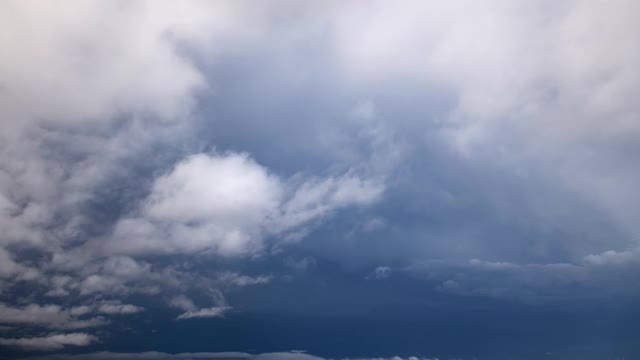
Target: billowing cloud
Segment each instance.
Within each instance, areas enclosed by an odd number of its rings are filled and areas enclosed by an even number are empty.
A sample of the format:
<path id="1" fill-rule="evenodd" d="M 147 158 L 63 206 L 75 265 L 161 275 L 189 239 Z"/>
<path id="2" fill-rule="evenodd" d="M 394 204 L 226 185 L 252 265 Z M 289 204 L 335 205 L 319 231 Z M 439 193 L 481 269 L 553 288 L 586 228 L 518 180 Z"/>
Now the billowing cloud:
<path id="1" fill-rule="evenodd" d="M 170 173 L 157 179 L 139 214 L 121 220 L 115 227 L 113 238 L 106 243 L 107 251 L 126 254 L 171 253 L 175 254 L 203 252 L 230 256 L 252 254 L 262 250 L 264 238 L 268 236 L 283 235 L 329 215 L 332 211 L 349 206 L 370 204 L 381 196 L 385 186 L 374 180 L 364 180 L 354 175 L 349 174 L 336 178 L 300 180 L 287 182 L 272 174 L 244 154 L 231 153 L 220 155 L 195 154 L 176 165 Z"/>

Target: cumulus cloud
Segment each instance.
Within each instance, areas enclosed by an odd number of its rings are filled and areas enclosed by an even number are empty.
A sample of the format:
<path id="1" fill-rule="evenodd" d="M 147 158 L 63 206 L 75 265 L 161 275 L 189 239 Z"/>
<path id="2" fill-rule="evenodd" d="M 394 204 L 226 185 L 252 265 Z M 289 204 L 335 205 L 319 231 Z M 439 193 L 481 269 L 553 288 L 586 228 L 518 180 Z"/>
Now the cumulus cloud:
<path id="1" fill-rule="evenodd" d="M 262 250 L 264 237 L 271 235 L 282 235 L 328 216 L 332 211 L 349 206 L 367 205 L 380 198 L 385 186 L 374 180 L 363 179 L 351 174 L 323 179 L 297 179 L 287 182 L 272 174 L 245 154 L 230 153 L 219 155 L 196 154 L 189 157 L 178 163 L 170 173 L 157 179 L 139 214 L 121 220 L 116 226 L 112 239 L 105 244 L 108 252 L 129 254 L 162 253 L 174 254 L 202 252 L 230 256 L 252 254 Z"/>
<path id="2" fill-rule="evenodd" d="M 124 162 L 133 163 L 152 146 L 178 140 L 188 129 L 197 94 L 207 90 L 208 85 L 202 72 L 186 52 L 211 55 L 215 46 L 224 46 L 224 38 L 230 36 L 237 40 L 258 36 L 254 29 L 266 9 L 241 10 L 243 5 L 222 4 L 210 5 L 195 1 L 175 6 L 152 5 L 144 1 L 127 4 L 104 5 L 97 2 L 71 2 L 61 6 L 41 6 L 32 1 L 4 3 L 0 16 L 2 31 L 11 35 L 0 40 L 0 46 L 8 55 L 0 61 L 0 115 L 0 224 L 4 231 L 0 239 L 0 277 L 7 278 L 0 286 L 0 290 L 23 280 L 51 283 L 46 296 L 59 297 L 80 294 L 87 295 L 109 289 L 122 293 L 129 292 L 122 284 L 123 275 L 107 276 L 91 274 L 79 283 L 73 271 L 81 268 L 81 262 L 91 262 L 95 254 L 92 250 L 72 251 L 75 247 L 88 239 L 99 228 L 108 228 L 113 220 L 99 219 L 90 213 L 91 203 L 114 202 L 112 185 L 127 178 Z M 46 254 L 33 268 L 25 266 L 14 254 L 24 247 Z M 52 275 L 52 268 L 67 267 L 67 273 Z M 37 267 L 47 268 L 47 274 L 38 273 Z M 70 257 L 63 249 L 72 249 Z M 45 259 L 53 259 L 53 264 L 47 264 Z M 249 17 L 256 21 L 242 21 Z"/>
<path id="3" fill-rule="evenodd" d="M 151 193 L 145 204 L 140 217 L 122 220 L 116 227 L 113 246 L 118 250 L 127 253 L 164 252 L 171 253 L 188 253 L 205 250 L 226 255 L 236 255 L 251 251 L 259 246 L 258 239 L 262 224 L 272 215 L 277 205 L 281 190 L 281 185 L 277 179 L 260 166 L 242 154 L 216 157 L 201 154 L 190 157 L 177 164 L 171 173 L 156 180 Z"/>
<path id="4" fill-rule="evenodd" d="M 96 341 L 96 337 L 92 335 L 84 333 L 70 333 L 66 334 L 55 334 L 44 337 L 22 338 L 0 338 L 0 345 L 19 348 L 27 350 L 48 351 L 60 350 L 67 346 L 87 346 Z"/>
<path id="5" fill-rule="evenodd" d="M 146 7 L 143 2 L 105 6 L 96 2 L 75 2 L 62 6 L 41 6 L 29 1 L 6 3 L 2 12 L 3 31 L 12 35 L 1 40 L 0 47 L 8 54 L 0 63 L 3 96 L 0 102 L 2 145 L 0 149 L 0 220 L 7 231 L 1 242 L 35 242 L 51 246 L 56 237 L 43 229 L 55 225 L 62 240 L 72 236 L 82 218 L 81 214 L 70 213 L 88 194 L 101 177 L 109 174 L 117 159 L 130 156 L 125 152 L 132 147 L 126 133 L 110 131 L 115 117 L 123 116 L 134 124 L 138 116 L 163 121 L 173 121 L 188 116 L 195 91 L 205 85 L 201 74 L 190 61 L 177 50 L 177 41 L 192 42 L 198 40 L 192 34 L 207 28 L 214 19 L 204 19 L 182 24 L 175 15 L 179 13 L 193 19 L 204 10 L 196 2 L 176 7 Z M 64 144 L 59 157 L 47 155 L 59 144 Z M 142 134 L 129 127 L 129 135 Z M 100 154 L 100 146 L 112 151 Z M 148 19 L 142 27 L 138 19 Z"/>

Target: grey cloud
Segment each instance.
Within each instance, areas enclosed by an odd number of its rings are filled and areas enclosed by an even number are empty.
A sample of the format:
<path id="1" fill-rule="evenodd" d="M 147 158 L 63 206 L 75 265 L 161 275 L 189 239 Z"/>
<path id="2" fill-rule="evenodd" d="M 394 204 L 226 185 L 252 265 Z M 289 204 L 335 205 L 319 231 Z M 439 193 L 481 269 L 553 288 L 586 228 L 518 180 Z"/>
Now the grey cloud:
<path id="1" fill-rule="evenodd" d="M 620 143 L 635 144 L 633 138 L 640 128 L 634 119 L 640 109 L 631 97 L 640 86 L 640 75 L 632 65 L 640 56 L 640 50 L 635 37 L 640 25 L 629 14 L 637 10 L 637 3 L 625 0 L 604 4 L 569 1 L 508 4 L 468 1 L 458 1 L 446 4 L 431 2 L 413 2 L 397 7 L 380 2 L 365 9 L 358 4 L 345 5 L 343 15 L 333 18 L 337 25 L 336 38 L 339 53 L 344 54 L 346 70 L 370 81 L 382 82 L 389 77 L 411 74 L 453 91 L 457 99 L 455 106 L 443 116 L 441 135 L 469 159 L 479 162 L 478 154 L 488 153 L 494 163 L 504 162 L 516 171 L 526 171 L 537 164 L 575 191 L 597 203 L 617 218 L 619 224 L 636 233 L 637 199 L 632 185 L 638 178 L 638 172 L 628 169 L 628 157 L 622 149 L 616 150 Z M 378 21 L 368 22 L 374 16 Z"/>
<path id="2" fill-rule="evenodd" d="M 3 301 L 14 301 L 10 290 L 26 283 L 39 295 L 75 306 L 2 304 L 1 310 L 17 325 L 89 327 L 91 313 L 133 313 L 140 307 L 119 301 L 132 294 L 171 296 L 192 291 L 211 292 L 227 283 L 238 287 L 269 283 L 270 275 L 251 276 L 223 268 L 204 275 L 198 265 L 182 266 L 166 257 L 190 255 L 193 262 L 208 256 L 249 264 L 258 257 L 302 249 L 302 259 L 285 265 L 302 272 L 324 256 L 368 271 L 379 264 L 393 264 L 393 270 L 426 258 L 455 258 L 416 265 L 409 270 L 438 283 L 441 292 L 540 301 L 593 296 L 636 295 L 639 173 L 633 163 L 639 149 L 636 95 L 640 89 L 637 2 L 621 0 L 604 4 L 559 0 L 516 4 L 479 1 L 407 2 L 398 6 L 377 2 L 306 4 L 206 2 L 108 4 L 81 2 L 52 6 L 12 1 L 0 15 L 0 28 L 10 35 L 0 40 L 4 55 L 0 63 L 0 245 L 0 295 Z M 189 317 L 223 314 L 224 300 L 200 307 L 182 301 L 182 309 Z M 372 277 L 389 275 L 382 267 Z"/>
<path id="3" fill-rule="evenodd" d="M 103 327 L 109 324 L 109 321 L 99 314 L 109 315 L 126 314 L 133 314 L 145 310 L 141 307 L 130 304 L 124 304 L 116 300 L 111 301 L 99 301 L 85 305 L 79 305 L 68 308 L 52 304 L 45 305 L 33 304 L 21 307 L 0 303 L 0 323 L 18 325 L 22 328 L 34 328 L 42 327 L 50 329 L 78 329 L 99 327 Z"/>
<path id="4" fill-rule="evenodd" d="M 304 257 L 300 259 L 296 259 L 292 257 L 286 257 L 284 260 L 284 265 L 290 268 L 299 272 L 304 272 L 317 266 L 316 259 L 311 257 Z"/>
<path id="5" fill-rule="evenodd" d="M 179 295 L 170 299 L 169 304 L 174 307 L 185 311 L 176 318 L 176 320 L 182 320 L 194 318 L 199 318 L 222 317 L 227 312 L 233 308 L 225 305 L 221 305 L 204 308 L 198 308 L 193 302 L 193 301 L 184 295 Z"/>
<path id="6" fill-rule="evenodd" d="M 67 346 L 87 346 L 98 340 L 96 337 L 92 335 L 84 333 L 69 333 L 67 334 L 54 334 L 44 337 L 22 338 L 0 338 L 0 345 L 22 348 L 26 350 L 49 351 L 60 350 Z"/>
<path id="7" fill-rule="evenodd" d="M 40 275 L 38 271 L 34 269 L 24 266 L 15 262 L 12 258 L 10 253 L 4 249 L 0 248 L 0 278 L 10 278 L 22 280 L 30 280 L 36 278 Z"/>
<path id="8" fill-rule="evenodd" d="M 222 317 L 225 313 L 231 309 L 230 307 L 222 306 L 213 306 L 215 307 L 196 309 L 198 310 L 190 310 L 183 313 L 179 315 L 176 319 L 178 320 L 182 320 L 196 318 Z"/>
<path id="9" fill-rule="evenodd" d="M 188 311 L 197 309 L 196 308 L 196 307 L 191 299 L 188 298 L 184 295 L 180 295 L 173 297 L 169 302 L 170 305 L 177 308 Z"/>
<path id="10" fill-rule="evenodd" d="M 19 324 L 29 326 L 40 326 L 57 329 L 76 329 L 93 327 L 106 325 L 108 323 L 103 317 L 77 318 L 76 315 L 82 315 L 72 309 L 65 309 L 58 305 L 47 305 L 41 306 L 37 304 L 31 304 L 24 307 L 15 307 L 9 306 L 0 302 L 0 323 L 11 324 Z"/>
<path id="11" fill-rule="evenodd" d="M 598 254 L 592 254 L 588 255 L 583 259 L 586 264 L 597 266 L 624 266 L 626 267 L 634 265 L 636 266 L 640 265 L 640 247 L 635 248 L 624 251 L 617 251 L 611 250 Z"/>
<path id="12" fill-rule="evenodd" d="M 380 266 L 376 268 L 375 268 L 373 272 L 366 278 L 370 279 L 374 279 L 379 280 L 385 279 L 390 277 L 392 273 L 392 269 L 390 267 L 386 266 Z"/>
<path id="13" fill-rule="evenodd" d="M 354 174 L 320 179 L 295 178 L 288 183 L 271 174 L 245 154 L 228 153 L 221 155 L 197 154 L 183 160 L 168 174 L 157 179 L 139 215 L 123 219 L 116 225 L 113 238 L 105 243 L 107 253 L 141 254 L 166 253 L 170 254 L 191 253 L 203 251 L 224 256 L 250 255 L 261 251 L 264 245 L 263 238 L 269 235 L 287 238 L 295 238 L 305 231 L 305 225 L 319 220 L 344 207 L 370 204 L 380 198 L 385 185 L 375 180 L 363 179 Z"/>
<path id="14" fill-rule="evenodd" d="M 227 271 L 217 274 L 217 279 L 223 283 L 225 283 L 241 287 L 246 286 L 265 284 L 269 283 L 272 279 L 272 276 L 266 275 L 260 275 L 254 277 L 233 272 Z"/>
<path id="15" fill-rule="evenodd" d="M 104 6 L 95 2 L 67 4 L 63 7 L 44 7 L 28 2 L 13 2 L 5 5 L 1 21 L 4 31 L 14 35 L 0 41 L 3 51 L 11 54 L 0 61 L 1 93 L 0 110 L 3 120 L 0 125 L 0 221 L 3 231 L 0 241 L 0 255 L 3 259 L 0 276 L 11 276 L 1 287 L 9 287 L 23 280 L 52 283 L 47 296 L 66 297 L 78 288 L 83 295 L 113 289 L 121 293 L 128 292 L 121 284 L 122 277 L 87 276 L 80 283 L 74 274 L 56 274 L 49 279 L 51 264 L 39 263 L 47 271 L 41 274 L 28 268 L 12 254 L 23 248 L 30 248 L 58 258 L 67 250 L 87 240 L 88 234 L 105 225 L 87 213 L 88 203 L 98 200 L 100 191 L 108 193 L 110 180 L 122 176 L 122 164 L 149 150 L 150 145 L 177 139 L 184 134 L 195 100 L 194 95 L 208 87 L 201 72 L 178 48 L 178 44 L 189 45 L 208 51 L 211 38 L 230 17 L 243 16 L 220 3 L 215 12 L 220 18 L 198 16 L 208 12 L 208 6 L 194 2 L 174 7 L 153 7 L 153 14 L 147 14 L 149 8 L 142 3 Z M 59 263 L 69 266 L 77 262 L 91 262 L 92 254 L 71 250 L 74 254 Z M 147 18 L 153 20 L 143 26 L 129 19 Z M 14 42 L 19 36 L 27 42 Z M 183 23 L 181 15 L 191 19 Z"/>
<path id="16" fill-rule="evenodd" d="M 602 300 L 614 297 L 620 299 L 638 297 L 638 282 L 634 275 L 638 270 L 637 248 L 622 252 L 608 251 L 603 253 L 588 255 L 580 263 L 519 264 L 508 262 L 496 262 L 473 259 L 466 264 L 457 263 L 449 261 L 429 261 L 411 266 L 405 270 L 420 277 L 441 283 L 435 289 L 449 293 L 468 296 L 484 296 L 521 301 L 528 303 L 564 302 L 570 300 Z"/>
<path id="17" fill-rule="evenodd" d="M 106 302 L 98 306 L 97 311 L 101 313 L 108 314 L 131 314 L 138 313 L 145 310 L 141 307 L 130 304 L 123 304 L 118 301 L 113 301 L 111 302 Z"/>

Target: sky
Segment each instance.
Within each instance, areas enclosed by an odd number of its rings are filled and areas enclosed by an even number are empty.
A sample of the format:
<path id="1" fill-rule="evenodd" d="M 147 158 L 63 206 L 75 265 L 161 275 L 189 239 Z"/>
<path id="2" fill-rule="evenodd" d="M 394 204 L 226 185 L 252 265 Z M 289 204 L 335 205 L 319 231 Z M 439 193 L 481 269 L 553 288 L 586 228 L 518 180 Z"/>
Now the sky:
<path id="1" fill-rule="evenodd" d="M 0 8 L 0 359 L 245 359 L 250 360 L 403 359 L 631 359 L 640 357 L 640 166 L 640 20 L 640 3 L 633 0 L 284 1 L 77 1 L 47 2 L 6 0 Z"/>

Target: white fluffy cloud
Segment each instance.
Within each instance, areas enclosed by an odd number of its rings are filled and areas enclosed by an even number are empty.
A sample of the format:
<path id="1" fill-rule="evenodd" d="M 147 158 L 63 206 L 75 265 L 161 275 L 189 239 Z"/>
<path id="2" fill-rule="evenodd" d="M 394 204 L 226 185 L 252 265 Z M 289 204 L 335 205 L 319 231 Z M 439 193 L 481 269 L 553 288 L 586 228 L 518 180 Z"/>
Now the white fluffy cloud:
<path id="1" fill-rule="evenodd" d="M 376 180 L 365 180 L 350 174 L 335 178 L 317 179 L 313 178 L 287 182 L 274 175 L 244 154 L 230 153 L 221 155 L 200 154 L 191 156 L 178 163 L 170 173 L 156 179 L 151 192 L 138 213 L 120 221 L 115 228 L 113 238 L 104 244 L 108 252 L 131 254 L 158 253 L 190 253 L 201 252 L 231 256 L 253 254 L 263 249 L 265 236 L 280 236 L 327 216 L 335 210 L 349 206 L 370 204 L 381 196 L 385 186 Z"/>
<path id="2" fill-rule="evenodd" d="M 124 219 L 117 225 L 114 236 L 114 246 L 119 250 L 128 253 L 162 252 L 171 253 L 187 253 L 205 250 L 226 255 L 235 255 L 254 250 L 258 245 L 257 240 L 262 226 L 268 218 L 274 215 L 282 189 L 280 182 L 263 168 L 243 155 L 236 154 L 227 156 L 213 157 L 202 154 L 192 156 L 179 163 L 170 174 L 157 179 L 139 217 Z"/>

